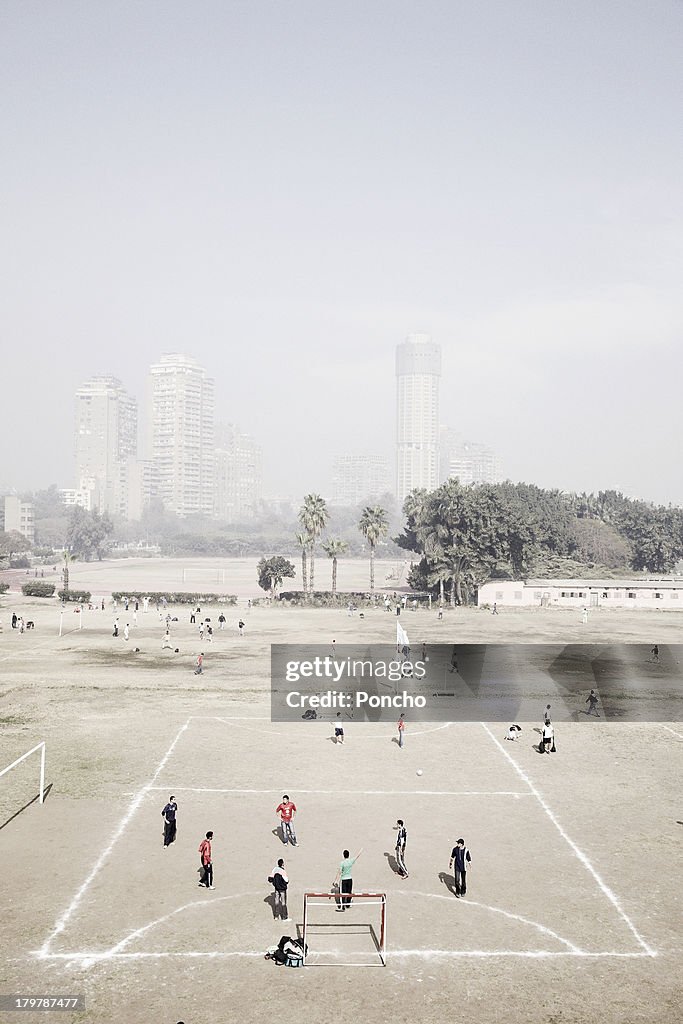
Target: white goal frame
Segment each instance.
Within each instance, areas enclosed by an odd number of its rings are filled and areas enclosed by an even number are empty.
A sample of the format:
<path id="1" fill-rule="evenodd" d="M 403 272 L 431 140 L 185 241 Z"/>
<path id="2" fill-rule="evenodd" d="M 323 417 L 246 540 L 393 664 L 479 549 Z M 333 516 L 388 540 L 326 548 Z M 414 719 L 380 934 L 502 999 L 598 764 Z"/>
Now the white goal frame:
<path id="1" fill-rule="evenodd" d="M 18 758 L 12 763 L 0 771 L 0 778 L 37 751 L 41 750 L 40 769 L 40 782 L 39 801 L 41 805 L 44 803 L 45 781 L 46 741 L 41 741 L 39 744 Z"/>
<path id="2" fill-rule="evenodd" d="M 354 903 L 359 902 L 366 905 L 375 905 L 380 907 L 380 925 L 379 946 L 377 950 L 382 966 L 386 966 L 387 955 L 386 936 L 386 919 L 387 893 L 358 892 L 354 891 L 349 894 L 338 892 L 305 892 L 303 898 L 303 911 L 302 942 L 304 953 L 304 966 L 306 962 L 306 950 L 307 932 L 309 925 L 309 901 L 322 900 L 339 902 L 346 895 L 350 897 Z M 361 966 L 358 964 L 346 963 L 339 966 Z"/>

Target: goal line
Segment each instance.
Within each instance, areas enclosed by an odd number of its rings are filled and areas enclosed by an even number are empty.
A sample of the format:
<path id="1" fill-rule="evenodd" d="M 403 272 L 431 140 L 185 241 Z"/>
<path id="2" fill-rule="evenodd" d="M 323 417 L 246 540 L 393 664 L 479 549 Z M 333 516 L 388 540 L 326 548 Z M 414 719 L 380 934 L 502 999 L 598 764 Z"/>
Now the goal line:
<path id="1" fill-rule="evenodd" d="M 39 744 L 18 758 L 5 768 L 0 771 L 0 778 L 2 777 L 33 754 L 40 750 L 41 754 L 40 759 L 40 781 L 39 800 L 40 804 L 44 804 L 45 782 L 45 770 L 46 748 L 45 741 L 41 741 Z"/>
<path id="2" fill-rule="evenodd" d="M 335 911 L 352 911 L 352 917 L 342 912 L 341 919 L 335 919 L 334 924 L 337 935 L 341 936 L 345 932 L 352 932 L 354 927 L 366 929 L 373 941 L 374 949 L 382 965 L 386 967 L 386 917 L 387 893 L 359 892 L 343 893 L 335 887 L 331 892 L 305 892 L 303 899 L 303 912 L 302 941 L 304 952 L 304 965 L 307 957 L 307 943 L 312 928 L 321 927 L 330 928 L 332 925 L 323 925 L 318 921 L 312 920 L 314 907 L 322 905 L 328 909 L 333 902 Z M 358 919 L 358 910 L 367 907 L 379 907 L 379 935 L 371 923 L 359 924 Z M 357 959 L 338 964 L 338 966 L 368 966 L 368 964 L 361 964 Z M 335 954 L 316 949 L 316 954 L 326 956 Z M 360 955 L 353 952 L 352 956 Z M 344 957 L 343 951 L 340 955 Z"/>

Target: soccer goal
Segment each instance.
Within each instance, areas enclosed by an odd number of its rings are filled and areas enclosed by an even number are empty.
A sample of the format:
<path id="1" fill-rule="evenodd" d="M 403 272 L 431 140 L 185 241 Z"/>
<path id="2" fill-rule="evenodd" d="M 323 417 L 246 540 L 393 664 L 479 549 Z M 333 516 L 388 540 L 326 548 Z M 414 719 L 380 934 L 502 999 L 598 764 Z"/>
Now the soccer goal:
<path id="1" fill-rule="evenodd" d="M 11 764 L 0 771 L 0 778 L 6 774 L 36 752 L 40 750 L 40 780 L 39 801 L 42 805 L 44 801 L 45 783 L 45 770 L 46 748 L 45 741 L 41 741 L 39 744 L 18 758 Z"/>
<path id="2" fill-rule="evenodd" d="M 302 939 L 305 952 L 304 963 L 310 965 L 363 966 L 386 965 L 386 914 L 387 900 L 386 893 L 354 893 L 347 895 L 335 891 L 326 893 L 304 892 Z"/>

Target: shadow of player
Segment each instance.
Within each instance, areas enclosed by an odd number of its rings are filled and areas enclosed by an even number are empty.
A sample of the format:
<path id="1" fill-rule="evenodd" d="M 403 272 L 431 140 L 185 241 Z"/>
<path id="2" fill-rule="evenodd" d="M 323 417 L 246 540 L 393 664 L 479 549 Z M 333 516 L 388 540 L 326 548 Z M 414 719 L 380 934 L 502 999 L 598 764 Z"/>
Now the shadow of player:
<path id="1" fill-rule="evenodd" d="M 384 855 L 388 862 L 390 868 L 394 874 L 401 876 L 402 874 L 395 856 L 394 854 L 385 851 Z"/>
<path id="2" fill-rule="evenodd" d="M 455 894 L 455 879 L 454 875 L 447 874 L 446 872 L 439 872 L 439 879 L 447 888 L 454 896 Z"/>

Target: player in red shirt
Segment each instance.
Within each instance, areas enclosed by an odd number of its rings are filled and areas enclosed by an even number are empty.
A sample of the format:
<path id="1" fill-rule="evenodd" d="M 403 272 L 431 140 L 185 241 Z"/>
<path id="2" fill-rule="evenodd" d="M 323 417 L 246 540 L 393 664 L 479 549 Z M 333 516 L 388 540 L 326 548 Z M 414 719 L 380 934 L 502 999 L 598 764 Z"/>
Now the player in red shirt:
<path id="1" fill-rule="evenodd" d="M 282 839 L 285 845 L 290 841 L 296 847 L 298 844 L 293 825 L 293 817 L 297 809 L 295 804 L 289 800 L 288 795 L 284 795 L 282 801 L 275 810 L 280 817 Z"/>
<path id="2" fill-rule="evenodd" d="M 213 831 L 208 831 L 205 838 L 200 844 L 198 850 L 200 854 L 201 873 L 200 877 L 199 886 L 204 886 L 210 889 L 214 889 L 213 880 L 212 847 Z"/>

